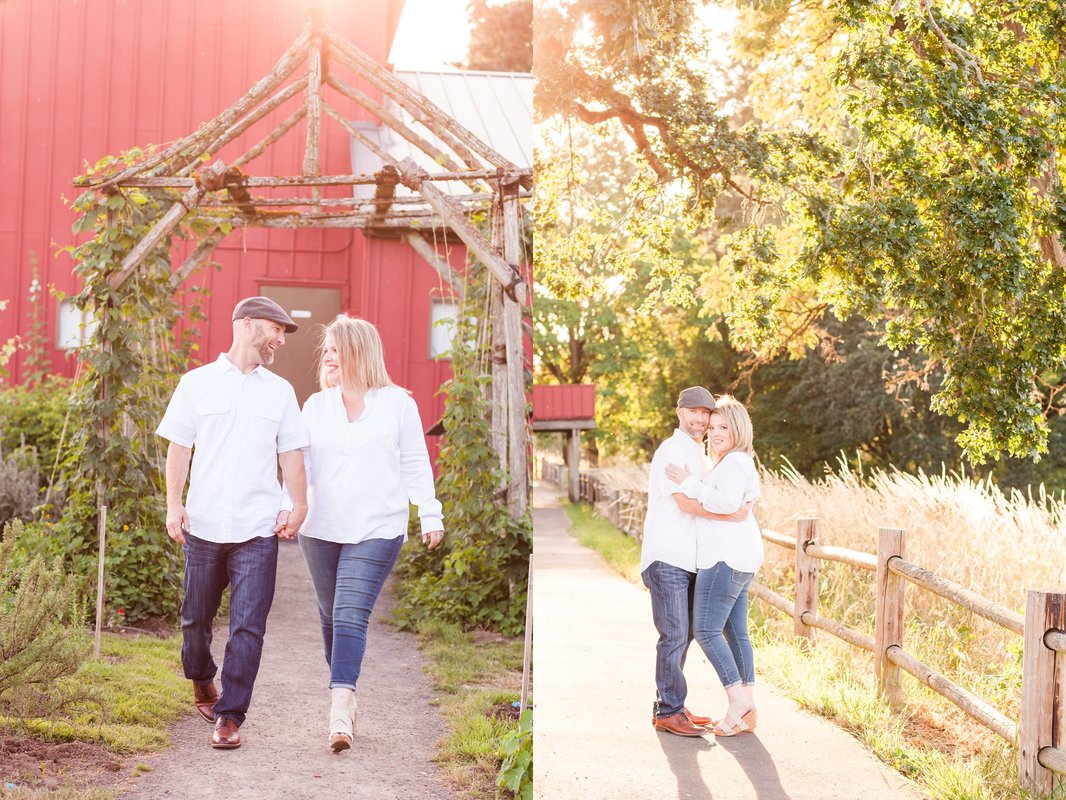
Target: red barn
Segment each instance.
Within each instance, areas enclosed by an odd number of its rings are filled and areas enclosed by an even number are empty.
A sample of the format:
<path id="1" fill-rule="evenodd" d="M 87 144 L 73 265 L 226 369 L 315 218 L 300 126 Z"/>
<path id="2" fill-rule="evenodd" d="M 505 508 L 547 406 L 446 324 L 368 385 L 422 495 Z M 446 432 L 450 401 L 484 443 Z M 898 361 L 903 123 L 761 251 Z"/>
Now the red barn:
<path id="1" fill-rule="evenodd" d="M 70 182 L 98 158 L 134 147 L 176 141 L 218 115 L 267 74 L 305 26 L 308 0 L 153 0 L 3 0 L 0 5 L 0 297 L 0 344 L 29 329 L 31 281 L 35 262 L 42 282 L 68 294 L 78 292 L 70 257 L 56 250 L 75 241 L 70 229 L 75 216 L 62 202 L 80 193 Z M 382 331 L 388 368 L 395 381 L 413 391 L 426 426 L 441 415 L 442 401 L 435 392 L 450 375 L 450 362 L 437 357 L 442 332 L 432 321 L 455 313 L 450 290 L 442 276 L 400 236 L 372 235 L 355 228 L 277 230 L 245 227 L 225 238 L 212 255 L 222 270 L 205 270 L 196 281 L 208 290 L 199 351 L 207 361 L 229 346 L 231 309 L 239 297 L 263 293 L 280 301 L 304 327 L 281 352 L 274 368 L 294 383 L 302 400 L 312 389 L 313 337 L 304 332 L 343 311 L 369 319 Z M 531 165 L 531 77 L 485 73 L 422 73 L 397 74 L 521 168 Z M 381 65 L 385 63 L 402 12 L 402 0 L 351 0 L 328 4 L 327 24 Z M 322 124 L 321 174 L 357 174 L 380 168 L 382 161 L 339 126 Z M 46 293 L 41 301 L 51 346 L 51 368 L 57 373 L 72 375 L 75 366 L 65 352 L 80 336 L 75 310 Z M 300 175 L 305 145 L 302 122 L 245 169 L 251 175 Z M 401 159 L 409 148 L 360 105 L 337 105 L 353 126 Z M 297 96 L 291 105 L 282 104 L 217 154 L 228 164 L 281 123 L 301 101 Z M 467 250 L 454 239 L 428 237 L 444 260 L 461 270 Z M 358 81 L 358 89 L 388 107 L 375 86 Z M 8 367 L 15 382 L 25 370 L 18 353 Z M 176 266 L 191 248 L 183 244 L 174 246 Z M 329 196 L 353 192 L 337 186 Z"/>

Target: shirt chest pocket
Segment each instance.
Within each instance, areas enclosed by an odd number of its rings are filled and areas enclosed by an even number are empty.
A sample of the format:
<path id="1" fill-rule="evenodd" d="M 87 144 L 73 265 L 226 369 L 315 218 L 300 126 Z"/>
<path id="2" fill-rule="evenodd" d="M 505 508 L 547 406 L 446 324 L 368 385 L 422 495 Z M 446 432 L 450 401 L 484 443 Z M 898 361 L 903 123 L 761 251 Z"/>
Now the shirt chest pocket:
<path id="1" fill-rule="evenodd" d="M 249 417 L 249 432 L 252 439 L 251 445 L 259 447 L 268 448 L 276 452 L 277 439 L 282 417 L 282 410 L 266 404 L 258 404 L 252 407 Z"/>

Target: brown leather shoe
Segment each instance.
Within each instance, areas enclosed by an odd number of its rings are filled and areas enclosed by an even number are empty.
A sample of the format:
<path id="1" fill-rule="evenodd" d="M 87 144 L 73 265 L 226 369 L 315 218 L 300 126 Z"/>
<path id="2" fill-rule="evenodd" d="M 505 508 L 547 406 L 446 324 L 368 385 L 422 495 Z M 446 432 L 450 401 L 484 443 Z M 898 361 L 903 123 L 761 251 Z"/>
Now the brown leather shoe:
<path id="1" fill-rule="evenodd" d="M 718 723 L 711 718 L 694 714 L 685 707 L 681 711 L 694 726 L 703 727 L 712 726 Z"/>
<path id="2" fill-rule="evenodd" d="M 210 723 L 215 723 L 214 706 L 218 699 L 218 694 L 213 680 L 202 682 L 193 681 L 194 700 L 197 711 L 203 719 Z"/>
<path id="3" fill-rule="evenodd" d="M 693 725 L 685 715 L 684 712 L 679 712 L 671 716 L 662 718 L 657 718 L 655 722 L 655 729 L 658 731 L 665 731 L 676 735 L 690 737 L 703 736 L 710 733 L 707 729 Z"/>
<path id="4" fill-rule="evenodd" d="M 239 747 L 241 744 L 237 723 L 231 718 L 226 716 L 219 716 L 215 722 L 215 728 L 211 742 L 212 747 L 218 749 L 231 749 Z"/>

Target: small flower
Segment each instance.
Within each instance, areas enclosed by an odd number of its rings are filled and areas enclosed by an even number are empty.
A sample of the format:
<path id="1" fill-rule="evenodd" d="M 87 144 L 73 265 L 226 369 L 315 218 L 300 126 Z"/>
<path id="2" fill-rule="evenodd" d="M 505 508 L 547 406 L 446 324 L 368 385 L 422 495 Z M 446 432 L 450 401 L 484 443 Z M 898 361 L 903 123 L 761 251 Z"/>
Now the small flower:
<path id="1" fill-rule="evenodd" d="M 129 530 L 129 526 L 128 524 L 124 524 L 122 527 L 123 532 L 124 531 L 128 531 Z"/>
<path id="2" fill-rule="evenodd" d="M 125 615 L 124 609 L 120 608 L 117 611 L 118 614 L 122 616 L 126 616 Z"/>

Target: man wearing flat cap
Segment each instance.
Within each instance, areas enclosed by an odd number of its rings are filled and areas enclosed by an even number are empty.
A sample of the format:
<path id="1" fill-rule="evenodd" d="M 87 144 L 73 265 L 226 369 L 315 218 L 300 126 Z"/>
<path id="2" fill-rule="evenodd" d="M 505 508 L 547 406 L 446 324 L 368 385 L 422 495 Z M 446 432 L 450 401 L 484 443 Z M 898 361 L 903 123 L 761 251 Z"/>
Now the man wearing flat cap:
<path id="1" fill-rule="evenodd" d="M 268 297 L 242 299 L 233 310 L 233 345 L 215 361 L 188 372 L 180 380 L 156 433 L 169 441 L 166 462 L 167 534 L 182 545 L 185 558 L 184 597 L 181 609 L 183 643 L 181 656 L 185 676 L 192 681 L 196 709 L 205 720 L 214 724 L 211 747 L 228 750 L 240 746 L 239 728 L 245 720 L 260 662 L 267 617 L 274 595 L 279 538 L 294 538 L 307 511 L 304 467 L 300 449 L 309 443 L 292 385 L 266 369 L 287 335 L 299 329 L 286 312 Z M 217 670 L 210 648 L 213 622 L 227 584 L 230 588 L 230 633 L 223 662 L 220 694 L 213 681 Z M 291 511 L 282 510 L 282 489 L 277 477 L 279 464 L 294 505 Z M 191 477 L 186 503 L 182 497 L 191 462 Z"/>
<path id="2" fill-rule="evenodd" d="M 713 723 L 711 719 L 691 713 L 686 707 L 687 685 L 683 671 L 687 650 L 692 641 L 691 612 L 696 575 L 696 517 L 680 510 L 673 496 L 678 487 L 666 478 L 666 467 L 671 464 L 684 465 L 701 481 L 710 467 L 703 442 L 716 403 L 707 388 L 695 386 L 681 390 L 677 404 L 678 426 L 671 437 L 660 444 L 654 455 L 650 468 L 647 508 L 641 554 L 641 576 L 651 595 L 653 621 L 659 633 L 655 674 L 657 696 L 653 708 L 653 722 L 655 729 L 682 736 L 702 736 L 711 732 L 703 726 Z"/>

